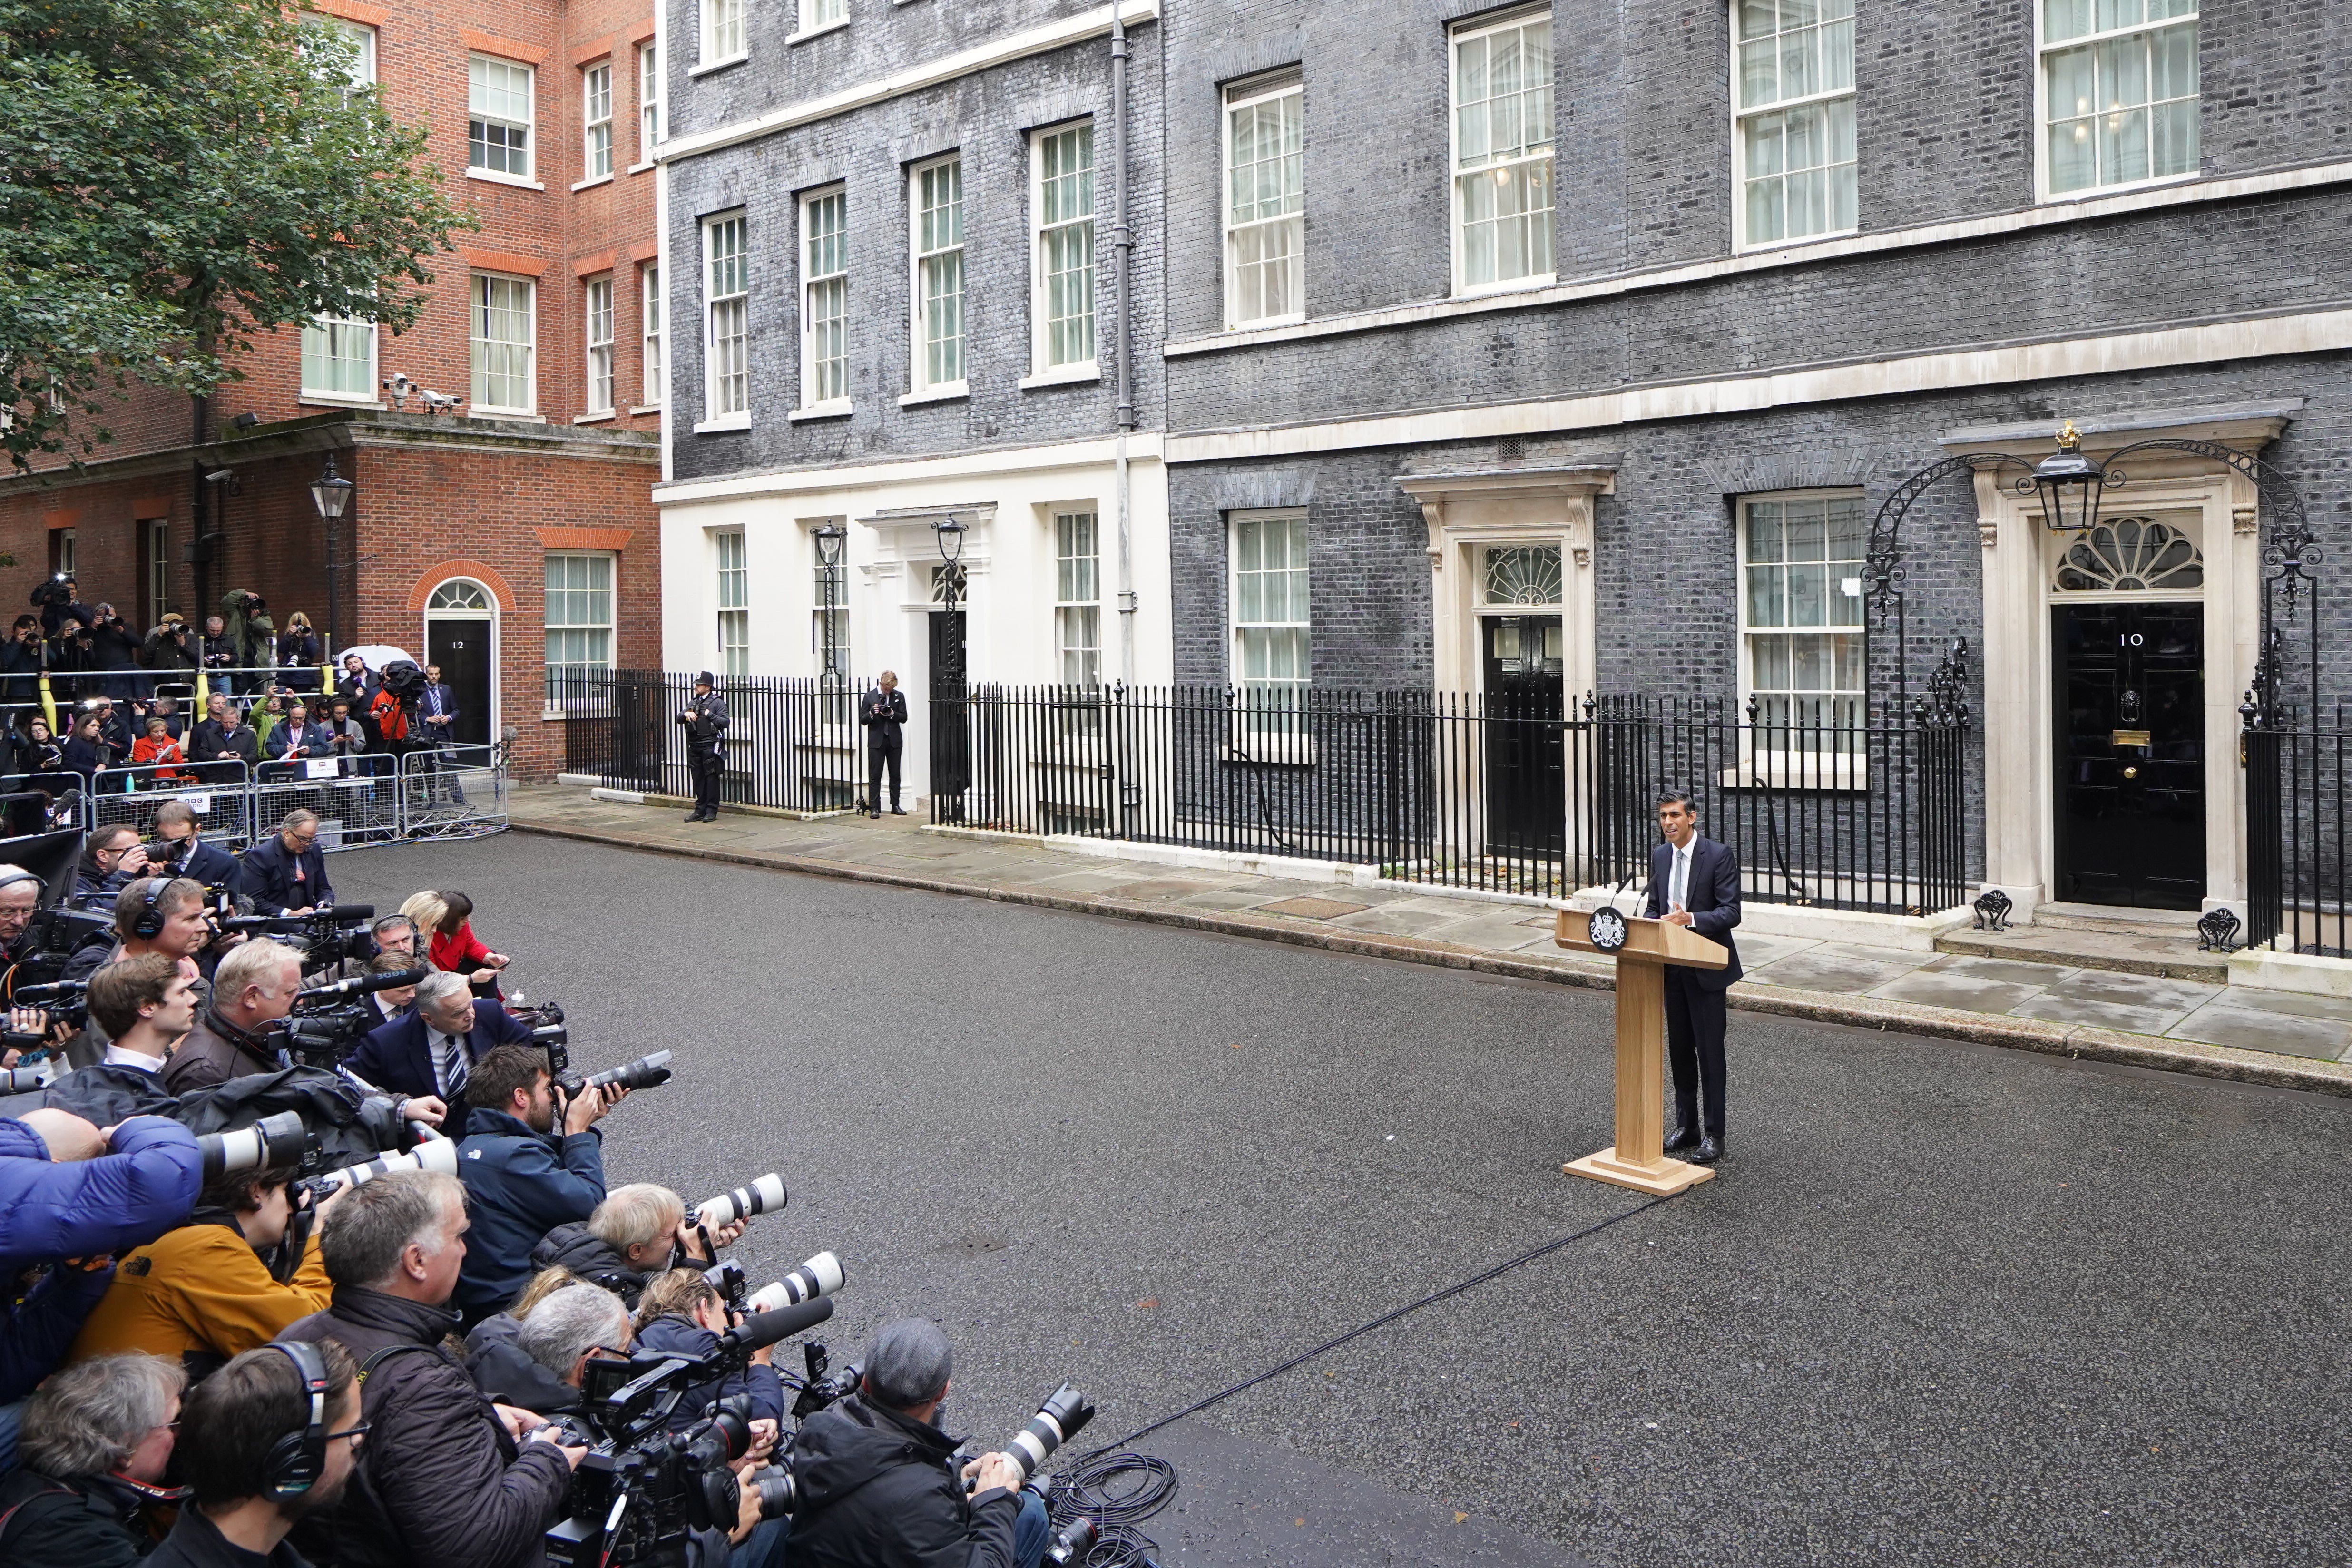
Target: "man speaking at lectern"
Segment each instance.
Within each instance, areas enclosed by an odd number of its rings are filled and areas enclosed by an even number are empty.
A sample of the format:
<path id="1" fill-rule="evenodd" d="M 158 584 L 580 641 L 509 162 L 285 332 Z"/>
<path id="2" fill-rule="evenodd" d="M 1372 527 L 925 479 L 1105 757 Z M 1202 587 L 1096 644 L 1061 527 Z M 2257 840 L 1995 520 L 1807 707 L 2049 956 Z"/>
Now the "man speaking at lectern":
<path id="1" fill-rule="evenodd" d="M 1739 868 L 1736 856 L 1726 846 L 1698 835 L 1695 809 L 1688 793 L 1669 790 L 1659 797 L 1658 816 L 1664 842 L 1653 850 L 1644 916 L 1687 927 L 1726 948 L 1728 961 L 1719 971 L 1672 964 L 1664 975 L 1667 1038 L 1676 1108 L 1676 1126 L 1664 1143 L 1664 1153 L 1684 1155 L 1691 1163 L 1712 1165 L 1721 1155 L 1724 1132 L 1726 991 L 1743 973 L 1730 931 L 1739 923 Z M 1704 1133 L 1699 1110 L 1704 1098 Z"/>

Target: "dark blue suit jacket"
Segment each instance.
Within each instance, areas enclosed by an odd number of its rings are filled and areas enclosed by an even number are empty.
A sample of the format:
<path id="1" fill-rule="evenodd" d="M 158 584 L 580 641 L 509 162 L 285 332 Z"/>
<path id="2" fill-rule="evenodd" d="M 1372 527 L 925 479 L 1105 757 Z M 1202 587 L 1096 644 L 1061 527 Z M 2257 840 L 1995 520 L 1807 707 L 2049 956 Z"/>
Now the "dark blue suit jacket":
<path id="1" fill-rule="evenodd" d="M 245 852 L 241 859 L 243 882 L 238 891 L 253 900 L 257 914 L 277 916 L 290 908 L 312 908 L 332 902 L 333 894 L 326 874 L 324 853 L 315 845 L 298 855 L 287 850 L 281 834 L 273 831 Z M 295 875 L 298 868 L 302 875 L 299 881 Z"/>
<path id="2" fill-rule="evenodd" d="M 429 1029 L 420 1011 L 413 1009 L 407 1016 L 381 1026 L 365 1035 L 346 1063 L 352 1071 L 380 1089 L 412 1096 L 427 1096 L 438 1093 L 428 1045 Z M 528 1042 L 530 1030 L 493 1000 L 476 1000 L 473 1005 L 476 1023 L 465 1044 L 469 1064 L 499 1044 Z"/>
<path id="3" fill-rule="evenodd" d="M 1693 917 L 1693 931 L 1727 947 L 1729 957 L 1723 970 L 1688 968 L 1684 971 L 1701 988 L 1722 990 L 1741 978 L 1743 972 L 1731 931 L 1739 923 L 1739 869 L 1736 856 L 1726 847 L 1701 835 L 1694 839 L 1684 906 Z M 1644 916 L 1657 920 L 1665 914 L 1675 850 L 1663 841 L 1653 851 Z"/>
<path id="4" fill-rule="evenodd" d="M 237 859 L 227 852 L 200 839 L 178 874 L 209 886 L 225 884 L 233 894 L 243 891 L 242 868 Z"/>

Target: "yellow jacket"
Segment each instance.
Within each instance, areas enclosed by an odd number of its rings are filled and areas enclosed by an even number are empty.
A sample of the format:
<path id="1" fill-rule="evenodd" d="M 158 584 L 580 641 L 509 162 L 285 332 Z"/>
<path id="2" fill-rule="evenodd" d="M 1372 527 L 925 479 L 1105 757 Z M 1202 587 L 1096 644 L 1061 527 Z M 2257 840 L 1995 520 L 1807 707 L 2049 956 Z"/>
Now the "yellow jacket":
<path id="1" fill-rule="evenodd" d="M 183 1226 L 122 1258 L 109 1289 L 86 1321 L 68 1358 L 69 1363 L 104 1354 L 142 1352 L 179 1360 L 192 1351 L 228 1358 L 268 1342 L 289 1324 L 331 1305 L 331 1289 L 314 1236 L 306 1246 L 303 1260 L 289 1283 L 278 1284 L 236 1228 L 225 1224 L 199 1223 Z"/>

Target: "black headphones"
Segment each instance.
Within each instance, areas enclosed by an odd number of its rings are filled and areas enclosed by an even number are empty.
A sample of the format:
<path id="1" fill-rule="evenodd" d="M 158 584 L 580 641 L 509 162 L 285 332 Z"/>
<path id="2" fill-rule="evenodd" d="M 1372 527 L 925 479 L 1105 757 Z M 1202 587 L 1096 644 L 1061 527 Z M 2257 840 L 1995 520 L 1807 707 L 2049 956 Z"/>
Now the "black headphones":
<path id="1" fill-rule="evenodd" d="M 37 873 L 19 868 L 0 875 L 0 889 L 27 881 L 46 886 L 46 879 Z"/>
<path id="2" fill-rule="evenodd" d="M 163 933 L 166 922 L 156 903 L 157 886 L 167 879 L 148 878 L 140 879 L 126 889 L 125 896 L 134 898 L 138 913 L 128 934 L 136 940 L 152 941 Z"/>
<path id="3" fill-rule="evenodd" d="M 269 1495 L 278 1501 L 291 1501 L 307 1494 L 321 1477 L 325 1459 L 328 1379 L 324 1362 L 316 1345 L 308 1342 L 273 1341 L 264 1347 L 285 1354 L 296 1367 L 307 1403 L 306 1425 L 299 1432 L 288 1431 L 273 1444 L 264 1460 L 264 1480 Z"/>

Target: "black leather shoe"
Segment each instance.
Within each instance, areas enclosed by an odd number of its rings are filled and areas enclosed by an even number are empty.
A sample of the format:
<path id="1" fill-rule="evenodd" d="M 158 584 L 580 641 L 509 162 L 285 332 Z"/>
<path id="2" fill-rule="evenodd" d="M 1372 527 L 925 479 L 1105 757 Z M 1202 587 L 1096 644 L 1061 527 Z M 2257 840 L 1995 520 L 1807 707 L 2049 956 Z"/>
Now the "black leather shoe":
<path id="1" fill-rule="evenodd" d="M 1663 1142 L 1663 1151 L 1670 1154 L 1694 1148 L 1701 1142 L 1699 1133 L 1693 1128 L 1686 1126 L 1678 1126 Z"/>
<path id="2" fill-rule="evenodd" d="M 702 813 L 698 809 L 684 819 L 688 824 L 698 823 L 704 820 Z"/>
<path id="3" fill-rule="evenodd" d="M 904 816 L 908 815 L 907 811 L 900 807 L 895 806 L 890 809 L 890 815 L 897 816 Z"/>
<path id="4" fill-rule="evenodd" d="M 1688 1157 L 1689 1163 L 1701 1165 L 1712 1165 L 1720 1159 L 1723 1152 L 1721 1140 L 1712 1137 L 1702 1138 L 1696 1150 Z"/>
<path id="5" fill-rule="evenodd" d="M 869 816 L 874 819 L 878 819 L 883 815 L 878 809 L 868 812 Z"/>

